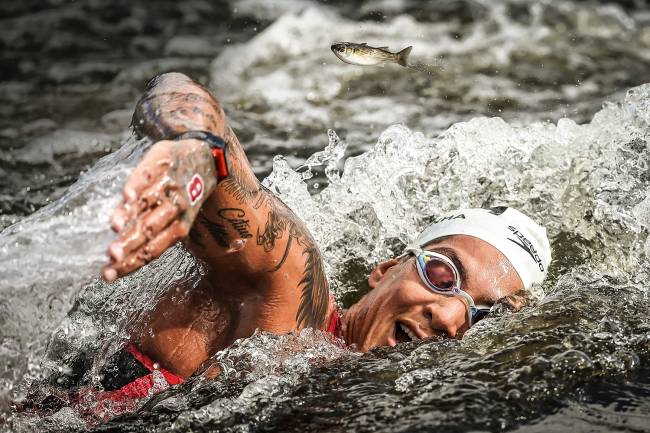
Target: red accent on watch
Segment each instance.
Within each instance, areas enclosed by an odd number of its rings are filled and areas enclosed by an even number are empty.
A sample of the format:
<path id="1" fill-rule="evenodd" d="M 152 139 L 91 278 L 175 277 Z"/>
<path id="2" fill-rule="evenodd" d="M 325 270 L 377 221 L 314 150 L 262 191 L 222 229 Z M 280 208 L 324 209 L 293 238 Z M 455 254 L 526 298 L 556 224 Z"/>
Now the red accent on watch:
<path id="1" fill-rule="evenodd" d="M 228 176 L 228 170 L 225 152 L 225 148 L 223 149 L 215 148 L 211 148 L 211 152 L 215 161 L 215 165 L 217 176 L 218 181 L 222 180 Z"/>
<path id="2" fill-rule="evenodd" d="M 195 139 L 203 141 L 209 145 L 214 160 L 217 177 L 217 184 L 228 176 L 228 167 L 226 155 L 226 145 L 223 138 L 206 131 L 187 131 L 174 137 L 174 140 Z"/>

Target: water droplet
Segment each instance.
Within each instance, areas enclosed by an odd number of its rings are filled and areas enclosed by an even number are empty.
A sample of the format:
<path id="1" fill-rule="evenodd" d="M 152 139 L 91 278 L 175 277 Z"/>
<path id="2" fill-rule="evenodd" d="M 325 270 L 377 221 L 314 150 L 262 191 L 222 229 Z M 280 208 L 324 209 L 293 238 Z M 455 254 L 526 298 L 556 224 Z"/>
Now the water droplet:
<path id="1" fill-rule="evenodd" d="M 227 251 L 227 253 L 231 253 L 239 251 L 244 248 L 244 247 L 246 243 L 246 239 L 235 239 L 230 243 L 229 247 L 230 247 Z"/>

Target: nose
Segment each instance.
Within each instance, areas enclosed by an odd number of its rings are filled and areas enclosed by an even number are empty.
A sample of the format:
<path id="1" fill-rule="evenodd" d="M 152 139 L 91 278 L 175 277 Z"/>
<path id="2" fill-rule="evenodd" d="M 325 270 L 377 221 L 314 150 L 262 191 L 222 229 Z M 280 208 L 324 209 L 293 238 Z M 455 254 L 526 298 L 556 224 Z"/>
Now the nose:
<path id="1" fill-rule="evenodd" d="M 427 323 L 431 328 L 434 333 L 443 333 L 450 337 L 457 337 L 459 332 L 466 322 L 466 314 L 464 305 L 458 298 L 457 302 L 445 302 L 442 306 L 438 303 L 432 303 L 425 306 L 422 312 Z"/>

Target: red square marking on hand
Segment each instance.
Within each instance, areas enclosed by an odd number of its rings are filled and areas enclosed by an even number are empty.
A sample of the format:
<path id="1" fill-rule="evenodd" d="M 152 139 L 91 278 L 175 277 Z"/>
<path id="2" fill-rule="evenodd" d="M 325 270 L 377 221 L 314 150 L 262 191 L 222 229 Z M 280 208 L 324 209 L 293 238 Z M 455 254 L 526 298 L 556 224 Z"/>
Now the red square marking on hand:
<path id="1" fill-rule="evenodd" d="M 202 179 L 200 175 L 195 174 L 187 185 L 187 191 L 190 199 L 190 203 L 193 205 L 202 197 L 204 189 L 204 184 Z"/>

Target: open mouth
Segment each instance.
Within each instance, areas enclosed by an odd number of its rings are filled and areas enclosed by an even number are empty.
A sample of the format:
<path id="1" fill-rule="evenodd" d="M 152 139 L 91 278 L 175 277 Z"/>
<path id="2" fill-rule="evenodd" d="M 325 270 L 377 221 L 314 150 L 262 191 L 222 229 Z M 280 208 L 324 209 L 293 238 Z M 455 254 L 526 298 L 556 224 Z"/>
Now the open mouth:
<path id="1" fill-rule="evenodd" d="M 410 330 L 407 326 L 400 322 L 395 322 L 395 339 L 397 343 L 415 341 L 421 340 L 416 336 L 414 332 Z"/>

